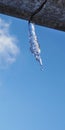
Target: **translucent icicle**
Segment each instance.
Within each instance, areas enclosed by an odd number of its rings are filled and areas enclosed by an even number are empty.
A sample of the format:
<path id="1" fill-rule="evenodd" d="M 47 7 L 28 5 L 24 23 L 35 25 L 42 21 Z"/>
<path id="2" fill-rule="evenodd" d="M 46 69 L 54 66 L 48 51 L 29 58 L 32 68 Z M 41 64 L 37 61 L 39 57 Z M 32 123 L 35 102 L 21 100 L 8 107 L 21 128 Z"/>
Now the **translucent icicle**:
<path id="1" fill-rule="evenodd" d="M 35 32 L 35 28 L 33 23 L 29 23 L 29 37 L 30 49 L 33 54 L 38 62 L 39 62 L 42 67 L 42 60 L 40 55 L 41 49 L 40 51 L 40 46 L 38 42 L 37 37 Z"/>

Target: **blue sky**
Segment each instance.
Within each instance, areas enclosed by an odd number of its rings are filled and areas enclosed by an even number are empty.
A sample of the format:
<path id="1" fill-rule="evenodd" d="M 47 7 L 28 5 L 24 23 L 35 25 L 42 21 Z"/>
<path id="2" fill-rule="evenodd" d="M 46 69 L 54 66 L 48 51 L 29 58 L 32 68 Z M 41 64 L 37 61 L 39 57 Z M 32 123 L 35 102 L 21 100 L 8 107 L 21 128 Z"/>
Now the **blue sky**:
<path id="1" fill-rule="evenodd" d="M 27 21 L 3 15 L 0 15 L 0 31 L 2 35 L 0 37 L 0 130 L 65 130 L 65 33 L 60 31 L 55 30 L 39 26 L 36 26 L 36 31 L 40 45 L 41 49 L 41 58 L 42 56 L 44 70 L 42 71 L 41 71 L 39 63 L 37 62 L 31 53 L 29 49 L 28 30 L 28 25 Z M 1 29 L 1 25 L 2 26 L 4 27 Z M 5 35 L 5 39 L 3 38 Z M 4 28 L 5 28 L 3 31 L 2 30 Z"/>

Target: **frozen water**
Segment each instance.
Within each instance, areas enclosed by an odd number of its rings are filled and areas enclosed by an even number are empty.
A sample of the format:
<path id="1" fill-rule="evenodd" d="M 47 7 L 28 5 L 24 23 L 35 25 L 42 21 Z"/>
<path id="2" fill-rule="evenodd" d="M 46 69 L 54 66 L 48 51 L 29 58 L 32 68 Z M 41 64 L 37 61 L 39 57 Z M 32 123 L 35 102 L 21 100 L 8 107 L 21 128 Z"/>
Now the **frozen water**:
<path id="1" fill-rule="evenodd" d="M 36 59 L 40 64 L 42 67 L 42 60 L 40 54 L 41 53 L 40 46 L 38 42 L 37 37 L 35 32 L 35 28 L 34 23 L 30 23 L 29 21 L 29 37 L 30 49 Z"/>

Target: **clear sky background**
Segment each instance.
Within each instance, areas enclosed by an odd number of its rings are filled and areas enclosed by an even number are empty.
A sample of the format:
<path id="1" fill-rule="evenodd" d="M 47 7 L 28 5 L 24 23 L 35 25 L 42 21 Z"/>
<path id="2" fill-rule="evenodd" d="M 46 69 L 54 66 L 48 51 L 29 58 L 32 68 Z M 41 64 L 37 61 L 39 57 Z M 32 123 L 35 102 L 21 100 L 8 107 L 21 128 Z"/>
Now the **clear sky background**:
<path id="1" fill-rule="evenodd" d="M 7 16 L 1 15 L 0 16 L 0 31 L 2 35 L 0 37 L 0 89 L 0 130 L 65 130 L 65 32 L 63 32 L 43 27 L 39 26 L 36 26 L 36 31 L 40 45 L 41 49 L 41 55 L 43 62 L 44 71 L 41 71 L 39 63 L 37 62 L 31 53 L 29 49 L 28 30 L 28 25 L 27 21 Z M 8 54 L 10 49 L 12 54 L 11 53 L 12 59 Z M 5 28 L 2 33 L 2 31 L 1 26 L 5 27 Z M 12 38 L 14 39 L 16 36 L 16 40 L 12 40 Z M 6 38 L 5 39 L 2 37 L 6 36 Z M 7 25 L 5 24 L 8 23 Z"/>

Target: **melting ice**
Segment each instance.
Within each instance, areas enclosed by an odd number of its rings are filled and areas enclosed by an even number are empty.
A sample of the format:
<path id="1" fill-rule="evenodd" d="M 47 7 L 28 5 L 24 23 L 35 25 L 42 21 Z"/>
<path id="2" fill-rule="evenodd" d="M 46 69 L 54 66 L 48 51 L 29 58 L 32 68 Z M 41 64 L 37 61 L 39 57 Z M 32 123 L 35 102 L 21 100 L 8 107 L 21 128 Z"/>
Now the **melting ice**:
<path id="1" fill-rule="evenodd" d="M 30 49 L 33 54 L 38 62 L 39 62 L 42 67 L 42 60 L 40 54 L 41 51 L 40 48 L 37 38 L 35 31 L 35 29 L 34 24 L 29 22 L 29 37 Z"/>

